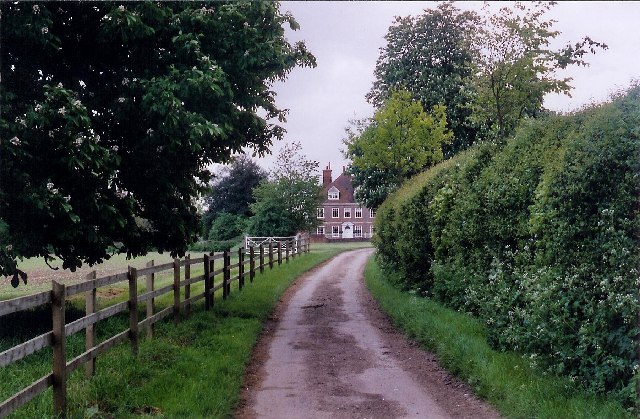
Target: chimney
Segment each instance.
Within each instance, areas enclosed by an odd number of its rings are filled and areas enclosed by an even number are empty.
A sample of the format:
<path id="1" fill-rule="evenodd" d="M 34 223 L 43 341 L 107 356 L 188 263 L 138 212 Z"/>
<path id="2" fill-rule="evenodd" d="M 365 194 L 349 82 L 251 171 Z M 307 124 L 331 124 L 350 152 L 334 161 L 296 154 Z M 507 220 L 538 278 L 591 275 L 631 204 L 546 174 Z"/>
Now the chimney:
<path id="1" fill-rule="evenodd" d="M 332 181 L 332 171 L 330 167 L 330 162 L 329 165 L 323 171 L 323 187 L 327 187 Z"/>

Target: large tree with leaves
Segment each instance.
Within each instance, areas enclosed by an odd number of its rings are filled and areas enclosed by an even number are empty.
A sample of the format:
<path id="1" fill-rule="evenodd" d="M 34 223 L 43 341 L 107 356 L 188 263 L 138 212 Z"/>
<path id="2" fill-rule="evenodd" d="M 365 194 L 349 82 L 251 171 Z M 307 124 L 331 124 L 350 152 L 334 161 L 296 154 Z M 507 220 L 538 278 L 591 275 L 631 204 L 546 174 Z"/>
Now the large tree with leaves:
<path id="1" fill-rule="evenodd" d="M 255 202 L 250 206 L 254 214 L 249 221 L 249 230 L 251 234 L 259 236 L 289 236 L 301 231 L 311 231 L 319 224 L 316 211 L 322 201 L 321 188 L 318 182 L 318 162 L 309 160 L 301 152 L 302 148 L 300 143 L 294 142 L 283 147 L 279 153 L 274 168 L 270 171 L 269 179 L 264 181 L 254 190 Z"/>
<path id="2" fill-rule="evenodd" d="M 208 208 L 203 217 L 204 236 L 208 236 L 208 231 L 212 223 L 221 214 L 229 214 L 245 218 L 252 216 L 250 206 L 254 201 L 252 190 L 267 178 L 267 172 L 254 162 L 249 156 L 242 154 L 234 158 L 231 164 L 222 168 L 219 174 L 213 182 L 205 200 Z"/>
<path id="3" fill-rule="evenodd" d="M 453 142 L 445 145 L 445 155 L 449 155 L 468 146 L 475 140 L 476 131 L 470 119 L 471 110 L 468 104 L 472 98 L 473 56 L 473 39 L 480 18 L 475 12 L 461 11 L 451 2 L 444 2 L 434 9 L 427 9 L 419 16 L 398 17 L 390 27 L 386 36 L 386 45 L 381 49 L 374 73 L 376 79 L 367 99 L 379 109 L 390 96 L 393 89 L 404 89 L 409 91 L 414 99 L 420 101 L 424 109 L 432 109 L 436 104 L 445 105 L 447 109 L 447 121 L 454 134 Z"/>
<path id="4" fill-rule="evenodd" d="M 543 101 L 545 95 L 552 92 L 568 94 L 572 88 L 570 84 L 571 78 L 559 78 L 556 72 L 571 65 L 587 66 L 584 56 L 590 53 L 595 53 L 598 48 L 608 48 L 605 44 L 594 41 L 587 36 L 577 42 L 556 50 L 549 47 L 551 41 L 561 33 L 553 28 L 554 20 L 548 19 L 545 15 L 555 3 L 549 2 L 537 2 L 525 4 L 517 2 L 493 12 L 486 5 L 482 19 L 482 23 L 476 35 L 476 73 L 473 106 L 473 119 L 487 128 L 497 137 L 502 139 L 511 134 L 523 118 L 535 117 L 544 112 Z"/>
<path id="5" fill-rule="evenodd" d="M 353 177 L 353 182 L 356 189 L 356 199 L 366 207 L 375 209 L 383 202 L 387 195 L 396 189 L 408 178 L 443 160 L 443 146 L 452 142 L 452 133 L 447 129 L 446 110 L 442 104 L 434 106 L 431 114 L 427 114 L 420 103 L 411 99 L 411 93 L 405 90 L 392 91 L 391 96 L 374 115 L 371 121 L 362 121 L 347 129 L 345 157 L 351 160 L 349 172 Z"/>
<path id="6" fill-rule="evenodd" d="M 283 79 L 294 66 L 315 66 L 315 60 L 303 43 L 289 44 L 285 38 L 283 25 L 298 27 L 292 16 L 280 14 L 278 2 L 134 2 L 113 3 L 69 2 L 44 3 L 20 2 L 0 4 L 1 24 L 0 148 L 0 274 L 16 274 L 16 258 L 37 256 L 62 258 L 62 267 L 73 269 L 84 263 L 94 264 L 109 257 L 108 247 L 135 257 L 152 248 L 182 255 L 188 243 L 196 238 L 199 226 L 195 199 L 209 181 L 208 163 L 226 161 L 245 146 L 260 154 L 267 152 L 273 139 L 282 137 L 283 128 L 270 120 L 283 120 L 286 112 L 275 105 L 272 81 Z"/>

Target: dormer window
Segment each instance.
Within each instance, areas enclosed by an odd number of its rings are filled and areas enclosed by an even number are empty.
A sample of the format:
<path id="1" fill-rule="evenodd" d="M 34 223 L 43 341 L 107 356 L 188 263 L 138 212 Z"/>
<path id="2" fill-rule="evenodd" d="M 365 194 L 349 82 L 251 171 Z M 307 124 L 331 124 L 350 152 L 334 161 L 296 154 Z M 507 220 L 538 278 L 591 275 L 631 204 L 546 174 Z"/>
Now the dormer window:
<path id="1" fill-rule="evenodd" d="M 340 193 L 338 189 L 334 186 L 335 187 L 331 187 L 328 191 L 328 199 L 331 200 L 338 200 L 339 198 Z"/>

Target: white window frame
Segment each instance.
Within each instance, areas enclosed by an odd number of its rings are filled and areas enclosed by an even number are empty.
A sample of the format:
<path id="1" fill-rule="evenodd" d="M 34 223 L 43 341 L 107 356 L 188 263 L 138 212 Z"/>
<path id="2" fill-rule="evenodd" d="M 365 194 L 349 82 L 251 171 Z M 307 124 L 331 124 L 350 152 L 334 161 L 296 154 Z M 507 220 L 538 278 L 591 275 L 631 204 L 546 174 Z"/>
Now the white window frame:
<path id="1" fill-rule="evenodd" d="M 343 211 L 343 217 L 346 218 L 351 218 L 351 208 L 344 208 Z"/>
<path id="2" fill-rule="evenodd" d="M 372 225 L 374 224 L 370 225 L 370 237 L 373 237 L 374 231 L 374 225 Z"/>
<path id="3" fill-rule="evenodd" d="M 370 218 L 375 218 L 375 211 L 372 209 L 370 209 Z"/>
<path id="4" fill-rule="evenodd" d="M 340 218 L 339 212 L 339 208 L 335 207 L 333 207 L 332 210 L 332 218 Z"/>
<path id="5" fill-rule="evenodd" d="M 328 190 L 327 196 L 329 200 L 338 200 L 340 195 L 340 191 L 334 186 Z"/>
<path id="6" fill-rule="evenodd" d="M 357 224 L 355 225 L 354 226 L 354 237 L 357 238 L 361 238 L 363 235 L 362 229 L 362 225 L 358 224 Z"/>
<path id="7" fill-rule="evenodd" d="M 362 208 L 355 208 L 354 213 L 354 218 L 362 218 Z"/>
<path id="8" fill-rule="evenodd" d="M 324 235 L 325 233 L 325 227 L 323 226 L 318 226 L 317 229 L 317 234 L 320 235 Z"/>
<path id="9" fill-rule="evenodd" d="M 317 208 L 317 218 L 322 219 L 324 218 L 324 207 L 321 207 Z"/>
<path id="10" fill-rule="evenodd" d="M 340 237 L 340 226 L 336 225 L 332 226 L 332 237 L 337 238 L 335 237 Z"/>

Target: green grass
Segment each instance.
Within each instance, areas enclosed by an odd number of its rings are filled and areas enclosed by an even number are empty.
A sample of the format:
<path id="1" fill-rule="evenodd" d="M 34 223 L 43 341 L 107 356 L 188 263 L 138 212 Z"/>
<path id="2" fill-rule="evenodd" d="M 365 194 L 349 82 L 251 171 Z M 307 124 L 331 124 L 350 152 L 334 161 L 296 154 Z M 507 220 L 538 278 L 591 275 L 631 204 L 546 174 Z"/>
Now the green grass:
<path id="1" fill-rule="evenodd" d="M 375 258 L 370 258 L 365 271 L 366 284 L 382 308 L 405 333 L 408 337 L 417 341 L 426 349 L 436 353 L 442 366 L 467 382 L 476 394 L 497 408 L 504 416 L 516 418 L 619 418 L 633 417 L 621 404 L 581 391 L 569 380 L 561 377 L 551 376 L 532 364 L 532 360 L 514 352 L 501 352 L 491 349 L 486 342 L 486 331 L 481 322 L 468 315 L 451 310 L 431 300 L 398 290 L 389 283 L 377 265 Z"/>
<path id="2" fill-rule="evenodd" d="M 202 301 L 192 309 L 192 316 L 175 325 L 171 320 L 156 324 L 154 339 L 141 339 L 138 357 L 133 357 L 128 344 L 119 345 L 97 359 L 97 374 L 90 379 L 84 377 L 82 368 L 73 373 L 68 381 L 69 417 L 133 417 L 140 416 L 193 417 L 230 417 L 238 401 L 245 368 L 265 319 L 270 315 L 283 292 L 301 274 L 342 251 L 367 246 L 369 243 L 341 244 L 313 244 L 311 253 L 299 256 L 262 274 L 257 273 L 253 284 L 247 278 L 245 288 L 239 293 L 237 281 L 233 283 L 231 296 L 225 301 L 216 293 L 214 308 L 208 312 L 204 311 Z M 5 399 L 51 370 L 51 350 L 43 350 L 3 369 L 0 384 L 0 401 Z M 52 417 L 52 400 L 50 389 L 12 414 L 15 418 Z M 118 317 L 101 322 L 97 328 L 99 342 L 127 328 L 127 317 Z M 82 352 L 84 343 L 83 334 L 77 334 L 67 339 L 68 359 Z M 156 300 L 158 309 L 170 304 L 171 296 Z M 4 344 L 11 340 L 5 336 Z M 193 289 L 192 296 L 199 291 Z"/>

